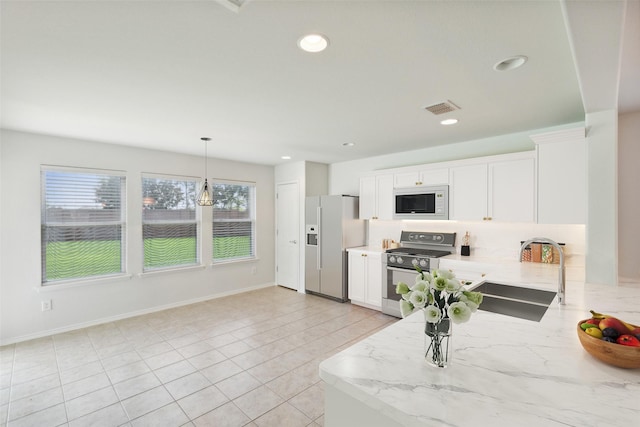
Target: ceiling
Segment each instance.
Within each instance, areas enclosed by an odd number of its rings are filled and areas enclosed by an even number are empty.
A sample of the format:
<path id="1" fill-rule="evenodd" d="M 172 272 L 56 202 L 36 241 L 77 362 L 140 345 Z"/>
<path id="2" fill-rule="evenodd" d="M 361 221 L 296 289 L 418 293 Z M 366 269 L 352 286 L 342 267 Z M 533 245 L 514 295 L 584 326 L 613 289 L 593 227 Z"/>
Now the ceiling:
<path id="1" fill-rule="evenodd" d="M 577 71 L 574 52 L 580 40 L 569 41 L 562 1 L 393 1 L 359 0 L 280 1 L 248 0 L 236 13 L 221 0 L 187 1 L 51 1 L 1 1 L 1 124 L 2 128 L 199 155 L 203 154 L 202 136 L 212 137 L 208 153 L 213 157 L 271 165 L 284 163 L 280 156 L 290 156 L 292 161 L 338 162 L 583 121 L 585 117 L 584 82 Z M 622 72 L 620 111 L 640 111 L 640 92 L 637 81 L 640 16 L 634 0 L 628 4 L 637 29 L 624 32 L 634 43 L 625 45 L 624 68 L 634 72 Z M 313 54 L 300 51 L 295 42 L 308 32 L 320 32 L 330 39 L 328 50 Z M 492 69 L 495 63 L 514 55 L 526 55 L 529 61 L 519 69 L 499 72 Z M 450 100 L 461 109 L 437 116 L 424 107 Z M 618 20 L 609 25 L 601 22 L 591 32 L 621 32 Z M 455 117 L 460 123 L 442 127 L 440 120 Z"/>

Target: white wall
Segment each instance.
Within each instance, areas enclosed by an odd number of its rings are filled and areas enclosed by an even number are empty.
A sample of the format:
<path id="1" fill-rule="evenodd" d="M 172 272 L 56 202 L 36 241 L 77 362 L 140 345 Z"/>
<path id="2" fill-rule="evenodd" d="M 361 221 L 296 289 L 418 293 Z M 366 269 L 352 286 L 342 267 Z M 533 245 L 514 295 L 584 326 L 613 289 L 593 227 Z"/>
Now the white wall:
<path id="1" fill-rule="evenodd" d="M 617 216 L 618 212 L 617 185 L 617 162 L 618 158 L 617 149 L 618 145 L 617 110 L 608 110 L 595 113 L 591 113 L 586 116 L 587 133 L 588 191 L 586 241 L 587 245 L 586 258 L 586 277 L 589 282 L 594 283 L 615 285 L 618 281 L 618 247 Z"/>
<path id="2" fill-rule="evenodd" d="M 328 183 L 329 165 L 321 163 L 309 162 L 305 162 L 306 173 L 305 182 L 306 185 L 305 196 L 319 196 L 328 194 Z"/>
<path id="3" fill-rule="evenodd" d="M 258 287 L 272 285 L 274 281 L 274 209 L 274 167 L 211 159 L 208 164 L 209 178 L 220 178 L 255 182 L 257 199 L 257 234 L 256 239 L 258 260 L 213 266 L 185 271 L 138 276 L 142 271 L 141 217 L 141 173 L 146 172 L 200 177 L 204 171 L 202 158 L 174 153 L 142 149 L 2 130 L 0 162 L 2 189 L 0 200 L 0 221 L 2 236 L 0 251 L 3 269 L 0 273 L 0 345 L 141 313 Z M 129 279 L 96 282 L 58 290 L 40 291 L 40 164 L 123 170 L 127 177 L 127 255 Z M 210 233 L 211 211 L 203 207 L 203 234 Z M 52 300 L 53 310 L 42 313 L 40 303 L 44 299 Z M 210 244 L 202 260 L 210 260 Z"/>
<path id="4" fill-rule="evenodd" d="M 640 192 L 638 188 L 640 181 L 640 112 L 619 115 L 618 121 L 618 225 L 619 229 L 618 236 L 619 275 L 621 281 L 640 283 L 640 227 L 637 222 L 640 217 Z"/>

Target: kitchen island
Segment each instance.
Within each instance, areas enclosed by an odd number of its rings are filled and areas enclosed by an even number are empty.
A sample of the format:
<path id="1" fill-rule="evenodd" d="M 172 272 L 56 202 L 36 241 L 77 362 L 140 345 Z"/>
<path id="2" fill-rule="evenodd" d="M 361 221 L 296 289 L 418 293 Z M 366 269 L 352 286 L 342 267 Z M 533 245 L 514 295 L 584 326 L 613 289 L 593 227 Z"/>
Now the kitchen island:
<path id="1" fill-rule="evenodd" d="M 319 373 L 325 384 L 325 427 L 366 425 L 370 427 L 417 426 L 610 426 L 637 425 L 640 419 L 640 369 L 631 370 L 608 366 L 589 355 L 580 345 L 576 332 L 577 322 L 590 316 L 589 309 L 611 314 L 632 323 L 640 324 L 640 285 L 607 286 L 586 284 L 571 280 L 567 284 L 567 305 L 559 306 L 555 298 L 540 323 L 481 311 L 473 314 L 469 322 L 453 326 L 453 360 L 447 369 L 431 367 L 424 361 L 424 316 L 419 311 L 322 362 Z M 491 280 L 548 290 L 557 290 L 557 266 L 528 263 L 506 263 L 485 276 Z M 443 261 L 440 267 L 456 269 L 456 261 Z"/>

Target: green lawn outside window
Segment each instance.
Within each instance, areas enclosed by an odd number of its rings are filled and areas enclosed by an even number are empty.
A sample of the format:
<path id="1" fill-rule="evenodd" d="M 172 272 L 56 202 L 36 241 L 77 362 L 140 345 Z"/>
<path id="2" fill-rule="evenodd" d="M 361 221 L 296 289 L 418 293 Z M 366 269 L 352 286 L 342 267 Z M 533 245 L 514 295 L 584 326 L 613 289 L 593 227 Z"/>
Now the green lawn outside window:
<path id="1" fill-rule="evenodd" d="M 120 241 L 86 241 L 62 242 L 47 243 L 47 274 L 46 281 L 70 279 L 82 277 L 88 277 L 121 272 Z M 192 264 L 196 252 L 195 238 L 171 238 L 145 239 L 145 249 L 155 253 L 153 245 L 164 246 L 170 245 L 173 250 L 167 252 L 165 257 L 157 256 L 145 263 L 145 267 L 164 266 L 170 263 L 174 265 Z M 251 241 L 250 236 L 213 237 L 214 259 L 228 259 L 248 257 L 251 255 Z M 53 267 L 57 265 L 67 267 L 68 274 L 64 276 L 57 274 Z M 175 252 L 189 254 L 182 260 L 175 260 Z"/>
<path id="2" fill-rule="evenodd" d="M 121 273 L 121 242 L 117 240 L 84 240 L 80 241 L 60 242 L 51 242 L 47 244 L 46 263 L 46 281 L 61 280 Z M 56 266 L 61 272 L 56 270 Z"/>

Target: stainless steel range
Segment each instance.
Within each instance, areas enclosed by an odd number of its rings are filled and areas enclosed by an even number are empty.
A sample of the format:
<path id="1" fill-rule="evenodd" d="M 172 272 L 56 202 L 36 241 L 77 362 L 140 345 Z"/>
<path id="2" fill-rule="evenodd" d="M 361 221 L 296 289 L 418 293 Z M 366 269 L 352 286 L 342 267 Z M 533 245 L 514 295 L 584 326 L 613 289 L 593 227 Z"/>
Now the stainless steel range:
<path id="1" fill-rule="evenodd" d="M 399 302 L 401 296 L 395 292 L 398 282 L 404 282 L 411 286 L 415 283 L 415 278 L 417 274 L 416 265 L 423 271 L 430 271 L 438 268 L 439 262 L 438 258 L 455 253 L 455 241 L 456 233 L 414 232 L 402 231 L 400 242 L 400 247 L 387 250 L 384 260 L 385 267 L 383 271 L 387 276 L 383 279 L 382 312 L 397 317 L 401 317 Z"/>

